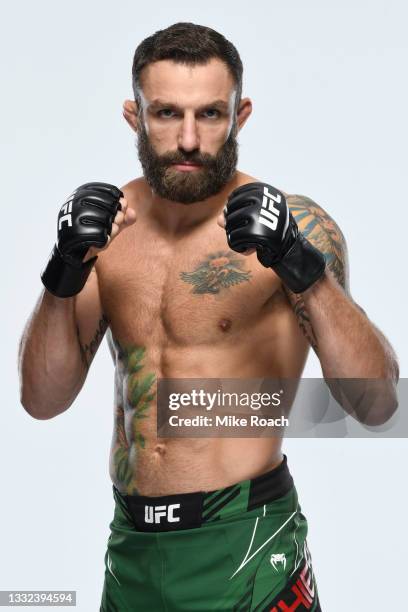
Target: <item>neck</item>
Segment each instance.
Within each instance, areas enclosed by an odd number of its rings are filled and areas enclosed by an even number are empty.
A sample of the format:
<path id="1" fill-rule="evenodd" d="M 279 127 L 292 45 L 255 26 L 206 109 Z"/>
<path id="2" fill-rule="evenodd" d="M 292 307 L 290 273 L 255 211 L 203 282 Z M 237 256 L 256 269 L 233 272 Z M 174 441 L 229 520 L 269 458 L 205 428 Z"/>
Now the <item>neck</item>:
<path id="1" fill-rule="evenodd" d="M 146 186 L 150 194 L 150 198 L 149 213 L 153 219 L 169 232 L 176 234 L 199 225 L 216 216 L 221 213 L 230 193 L 241 184 L 243 175 L 237 171 L 220 192 L 211 197 L 201 201 L 190 204 L 184 204 L 163 198 L 154 193 L 145 181 Z"/>

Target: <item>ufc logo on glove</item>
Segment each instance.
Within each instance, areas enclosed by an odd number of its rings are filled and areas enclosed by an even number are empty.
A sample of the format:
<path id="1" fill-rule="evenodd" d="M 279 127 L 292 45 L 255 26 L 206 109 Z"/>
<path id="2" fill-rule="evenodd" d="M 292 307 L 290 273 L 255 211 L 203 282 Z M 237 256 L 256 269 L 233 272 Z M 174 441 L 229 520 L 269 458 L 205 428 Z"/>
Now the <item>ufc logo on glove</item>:
<path id="1" fill-rule="evenodd" d="M 280 194 L 274 195 L 270 193 L 267 186 L 265 186 L 263 191 L 264 193 L 262 201 L 262 206 L 258 220 L 262 224 L 268 227 L 272 230 L 275 231 L 277 227 L 280 211 L 274 206 L 274 202 L 280 204 L 282 199 Z"/>
<path id="2" fill-rule="evenodd" d="M 69 227 L 72 227 L 72 200 L 63 205 L 60 212 L 63 213 L 63 216 L 59 218 L 58 223 L 58 231 L 60 231 L 62 227 L 63 222 L 67 222 Z"/>

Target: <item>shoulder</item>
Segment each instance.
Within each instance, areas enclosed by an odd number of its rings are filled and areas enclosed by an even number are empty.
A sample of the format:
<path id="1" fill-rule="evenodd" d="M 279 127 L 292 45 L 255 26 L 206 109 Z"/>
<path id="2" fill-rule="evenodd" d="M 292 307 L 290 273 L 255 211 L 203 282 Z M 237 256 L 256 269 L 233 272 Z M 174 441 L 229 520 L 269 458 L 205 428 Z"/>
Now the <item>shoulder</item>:
<path id="1" fill-rule="evenodd" d="M 143 209 L 146 202 L 150 201 L 151 195 L 151 191 L 144 177 L 138 177 L 121 186 L 120 188 L 128 202 L 128 205 L 134 208 L 140 213 Z"/>
<path id="2" fill-rule="evenodd" d="M 331 215 L 321 206 L 309 197 L 301 195 L 286 195 L 287 202 L 291 212 L 297 223 L 300 230 L 309 241 L 324 254 L 327 266 L 330 269 L 341 286 L 348 291 L 349 279 L 348 258 L 346 241 L 342 231 Z"/>
<path id="3" fill-rule="evenodd" d="M 139 177 L 134 179 L 133 179 L 128 182 L 120 187 L 121 190 L 125 192 L 132 193 L 137 193 L 141 191 L 145 187 L 146 183 L 146 182 L 143 177 Z"/>

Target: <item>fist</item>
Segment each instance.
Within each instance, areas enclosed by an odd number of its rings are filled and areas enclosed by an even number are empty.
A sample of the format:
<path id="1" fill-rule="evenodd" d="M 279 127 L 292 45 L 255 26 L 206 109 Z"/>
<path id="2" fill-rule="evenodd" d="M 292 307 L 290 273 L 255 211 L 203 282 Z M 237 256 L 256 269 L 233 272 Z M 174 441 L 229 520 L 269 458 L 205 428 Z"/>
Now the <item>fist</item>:
<path id="1" fill-rule="evenodd" d="M 117 237 L 120 232 L 124 229 L 134 224 L 137 218 L 135 210 L 128 205 L 128 201 L 121 191 L 119 191 L 117 202 L 116 214 L 112 215 L 112 219 L 106 231 L 106 241 L 104 245 L 98 246 L 91 246 L 87 251 L 83 261 L 85 262 L 98 255 L 99 252 L 106 250 L 111 243 L 113 239 Z"/>
<path id="2" fill-rule="evenodd" d="M 290 290 L 297 294 L 305 291 L 323 275 L 325 270 L 325 259 L 322 253 L 303 236 L 289 210 L 284 194 L 273 187 L 263 183 L 253 182 L 235 189 L 230 195 L 224 211 L 226 233 L 229 247 L 237 252 L 247 254 L 256 251 L 258 260 L 263 266 L 272 268 Z"/>
<path id="3" fill-rule="evenodd" d="M 76 262 L 82 262 L 85 255 L 90 247 L 95 247 L 99 250 L 108 244 L 113 222 L 121 206 L 120 199 L 124 195 L 118 188 L 110 184 L 93 182 L 85 184 L 75 190 L 60 209 L 58 216 L 57 241 L 56 245 L 61 254 Z"/>
<path id="4" fill-rule="evenodd" d="M 97 182 L 83 184 L 71 194 L 59 211 L 58 218 L 57 241 L 52 251 L 46 266 L 41 275 L 41 280 L 48 291 L 57 297 L 63 298 L 72 297 L 80 292 L 84 286 L 97 257 L 98 252 L 105 249 L 122 228 L 134 222 L 136 218 L 134 211 L 128 211 L 127 203 L 121 191 L 113 185 Z"/>
<path id="5" fill-rule="evenodd" d="M 233 190 L 224 209 L 225 227 L 229 247 L 237 252 L 247 254 L 256 251 L 258 259 L 263 265 L 268 267 L 281 258 L 295 240 L 298 232 L 297 226 L 290 212 L 284 195 L 272 186 L 261 183 L 250 183 Z"/>

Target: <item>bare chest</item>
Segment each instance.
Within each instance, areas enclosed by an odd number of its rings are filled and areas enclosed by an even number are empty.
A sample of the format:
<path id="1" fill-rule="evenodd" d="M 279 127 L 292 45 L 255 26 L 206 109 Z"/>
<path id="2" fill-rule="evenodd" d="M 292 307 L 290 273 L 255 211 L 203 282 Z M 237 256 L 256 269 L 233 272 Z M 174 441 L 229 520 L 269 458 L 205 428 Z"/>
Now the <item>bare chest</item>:
<path id="1" fill-rule="evenodd" d="M 232 339 L 250 327 L 256 329 L 274 306 L 278 310 L 290 308 L 283 299 L 277 300 L 275 294 L 283 295 L 279 289 L 280 283 L 275 274 L 261 266 L 254 255 L 246 257 L 229 250 L 224 233 L 218 226 L 212 224 L 174 240 L 167 239 L 143 226 L 123 232 L 106 251 L 98 264 L 98 277 L 102 308 L 109 320 L 113 334 L 120 338 L 132 337 L 132 341 L 144 345 L 154 343 L 183 346 L 215 343 L 227 339 Z"/>

